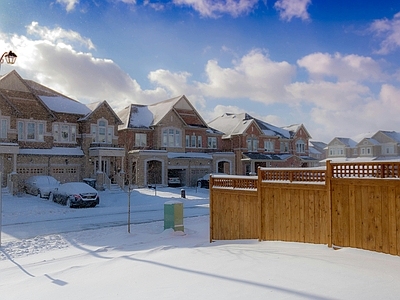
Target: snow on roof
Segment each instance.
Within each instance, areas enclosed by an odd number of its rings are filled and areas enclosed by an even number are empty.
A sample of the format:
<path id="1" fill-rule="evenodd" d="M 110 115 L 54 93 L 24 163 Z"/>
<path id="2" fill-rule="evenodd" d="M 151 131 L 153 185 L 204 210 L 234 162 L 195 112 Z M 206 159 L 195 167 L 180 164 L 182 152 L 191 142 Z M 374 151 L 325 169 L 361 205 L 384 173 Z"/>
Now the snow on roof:
<path id="1" fill-rule="evenodd" d="M 382 131 L 383 133 L 397 142 L 400 143 L 400 134 L 399 132 L 391 131 Z"/>
<path id="2" fill-rule="evenodd" d="M 41 155 L 49 155 L 56 156 L 54 155 L 69 156 L 84 156 L 82 149 L 77 147 L 76 148 L 56 147 L 52 147 L 54 148 L 46 149 L 41 148 L 37 149 L 19 149 L 19 154 Z"/>
<path id="3" fill-rule="evenodd" d="M 168 152 L 168 158 L 195 158 L 212 159 L 212 155 L 206 153 L 190 152 L 186 153 L 172 152 Z"/>
<path id="4" fill-rule="evenodd" d="M 89 114 L 91 111 L 87 106 L 77 101 L 64 97 L 60 95 L 61 96 L 39 96 L 40 98 L 46 105 L 51 110 L 55 112 L 63 113 L 67 113 L 83 115 Z"/>
<path id="5" fill-rule="evenodd" d="M 209 126 L 218 130 L 224 133 L 228 138 L 232 135 L 242 134 L 248 127 L 252 121 L 256 122 L 261 131 L 266 135 L 271 136 L 279 136 L 285 138 L 290 138 L 290 134 L 287 130 L 277 127 L 265 122 L 258 119 L 254 118 L 250 115 L 246 113 L 235 114 L 231 113 L 226 113 L 221 116 L 208 123 Z"/>
<path id="6" fill-rule="evenodd" d="M 337 139 L 347 146 L 351 148 L 353 148 L 357 147 L 357 142 L 356 142 L 353 140 L 349 138 L 345 138 L 337 137 Z"/>
<path id="7" fill-rule="evenodd" d="M 172 109 L 175 104 L 182 96 L 172 98 L 164 101 L 153 104 L 148 106 L 148 110 L 153 114 L 152 125 L 155 125 L 162 120 L 165 115 Z"/>
<path id="8" fill-rule="evenodd" d="M 129 123 L 128 127 L 141 128 L 145 127 L 146 128 L 150 127 L 152 125 L 153 121 L 153 115 L 148 106 L 135 105 L 131 105 L 131 111 L 129 119 Z"/>

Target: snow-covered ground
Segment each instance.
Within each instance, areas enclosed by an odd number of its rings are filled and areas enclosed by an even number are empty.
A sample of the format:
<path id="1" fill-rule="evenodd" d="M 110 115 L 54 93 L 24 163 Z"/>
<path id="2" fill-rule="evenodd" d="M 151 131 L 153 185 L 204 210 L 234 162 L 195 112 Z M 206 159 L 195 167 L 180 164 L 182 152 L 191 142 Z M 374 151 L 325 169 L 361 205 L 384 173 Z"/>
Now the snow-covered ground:
<path id="1" fill-rule="evenodd" d="M 400 299 L 400 257 L 354 249 L 333 250 L 325 245 L 304 244 L 280 242 L 259 242 L 255 240 L 225 241 L 209 242 L 208 191 L 203 189 L 186 189 L 186 199 L 180 199 L 180 189 L 160 188 L 154 195 L 154 190 L 144 189 L 134 190 L 131 195 L 131 233 L 127 232 L 127 218 L 128 198 L 126 193 L 101 192 L 101 202 L 98 207 L 85 209 L 70 209 L 37 197 L 24 195 L 20 197 L 3 196 L 2 246 L 0 250 L 0 299 L 52 299 L 274 299 Z M 185 233 L 175 232 L 171 229 L 164 230 L 163 213 L 164 203 L 172 199 L 183 201 Z"/>

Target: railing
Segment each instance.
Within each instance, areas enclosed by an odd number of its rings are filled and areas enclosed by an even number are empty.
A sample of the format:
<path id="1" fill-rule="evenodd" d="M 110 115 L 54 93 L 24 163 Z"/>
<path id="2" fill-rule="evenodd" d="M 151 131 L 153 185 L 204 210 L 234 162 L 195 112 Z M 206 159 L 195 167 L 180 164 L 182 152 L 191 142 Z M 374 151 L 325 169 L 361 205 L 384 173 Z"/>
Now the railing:
<path id="1" fill-rule="evenodd" d="M 256 176 L 236 176 L 230 175 L 229 177 L 225 177 L 225 175 L 213 175 L 215 176 L 210 176 L 210 184 L 215 188 L 223 188 L 244 189 L 252 189 L 256 190 L 257 188 L 257 180 L 258 180 Z"/>
<path id="2" fill-rule="evenodd" d="M 332 171 L 332 177 L 337 178 L 356 177 L 361 178 L 365 177 L 372 178 L 400 178 L 399 162 L 369 162 L 367 163 L 331 163 Z"/>
<path id="3" fill-rule="evenodd" d="M 260 172 L 261 180 L 266 181 L 278 181 L 301 182 L 325 182 L 326 174 L 326 169 L 278 169 L 264 168 L 260 168 Z"/>

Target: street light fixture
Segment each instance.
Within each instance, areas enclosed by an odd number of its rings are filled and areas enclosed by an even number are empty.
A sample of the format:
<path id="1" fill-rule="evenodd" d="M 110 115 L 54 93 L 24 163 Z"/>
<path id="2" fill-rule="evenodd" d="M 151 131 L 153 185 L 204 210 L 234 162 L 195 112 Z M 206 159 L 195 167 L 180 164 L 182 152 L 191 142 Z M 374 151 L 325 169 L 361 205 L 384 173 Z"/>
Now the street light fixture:
<path id="1" fill-rule="evenodd" d="M 2 56 L 1 55 L 0 63 L 1 65 L 4 61 L 4 58 L 8 65 L 9 64 L 14 64 L 17 58 L 17 56 L 14 52 L 10 51 L 8 52 L 4 52 Z"/>

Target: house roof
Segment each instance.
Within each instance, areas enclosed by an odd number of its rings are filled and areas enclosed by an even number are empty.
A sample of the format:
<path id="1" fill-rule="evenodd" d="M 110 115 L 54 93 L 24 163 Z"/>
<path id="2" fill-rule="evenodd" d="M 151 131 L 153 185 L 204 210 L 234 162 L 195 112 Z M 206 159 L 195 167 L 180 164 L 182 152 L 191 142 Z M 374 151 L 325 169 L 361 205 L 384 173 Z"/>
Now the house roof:
<path id="1" fill-rule="evenodd" d="M 131 104 L 118 113 L 119 118 L 122 120 L 123 124 L 118 129 L 131 128 L 149 128 L 158 124 L 164 119 L 167 114 L 174 111 L 185 125 L 199 127 L 208 128 L 206 123 L 197 112 L 195 108 L 189 102 L 185 95 L 180 96 L 165 100 L 151 105 Z M 211 132 L 217 133 L 210 128 Z"/>
<path id="2" fill-rule="evenodd" d="M 290 138 L 290 133 L 286 130 L 272 125 L 268 123 L 252 117 L 252 116 L 246 113 L 235 114 L 233 113 L 226 113 L 208 123 L 209 126 L 218 130 L 219 131 L 224 133 L 225 137 L 229 137 L 233 135 L 239 135 L 244 133 L 253 121 L 258 126 L 262 133 L 268 136 L 275 136 L 283 138 Z"/>
<path id="3" fill-rule="evenodd" d="M 384 134 L 393 140 L 398 143 L 400 143 L 400 132 L 392 131 L 380 131 Z"/>
<path id="4" fill-rule="evenodd" d="M 341 143 L 346 147 L 354 148 L 357 147 L 357 142 L 356 142 L 350 138 L 336 137 L 328 144 L 331 145 L 335 140 L 340 142 Z"/>

